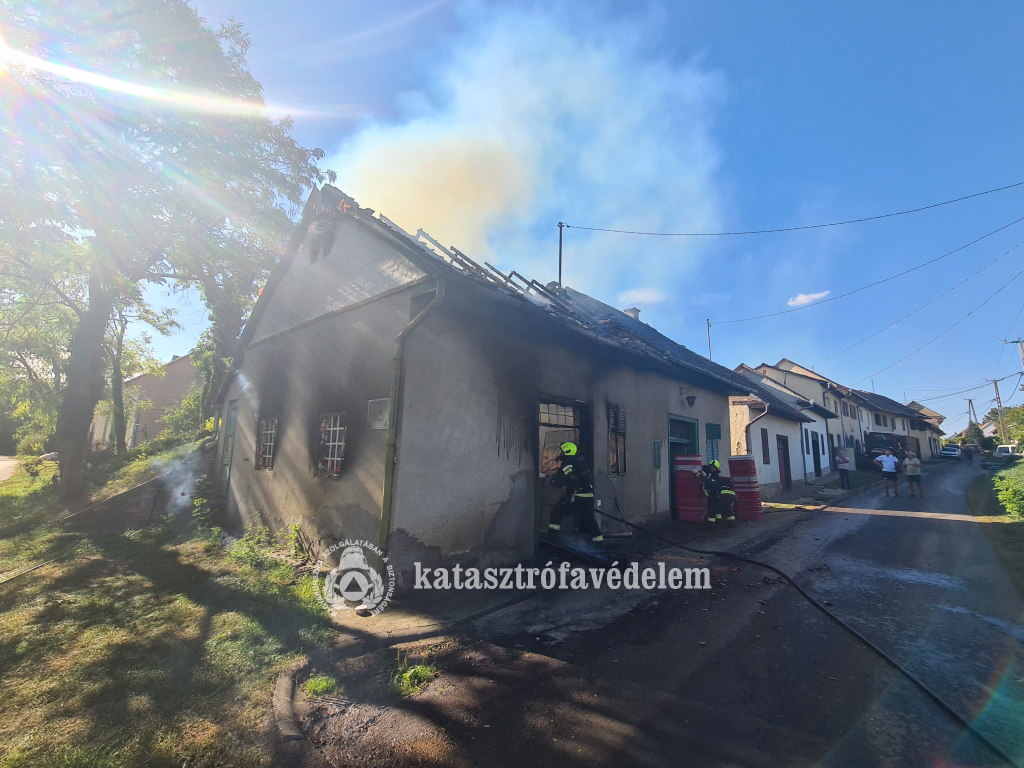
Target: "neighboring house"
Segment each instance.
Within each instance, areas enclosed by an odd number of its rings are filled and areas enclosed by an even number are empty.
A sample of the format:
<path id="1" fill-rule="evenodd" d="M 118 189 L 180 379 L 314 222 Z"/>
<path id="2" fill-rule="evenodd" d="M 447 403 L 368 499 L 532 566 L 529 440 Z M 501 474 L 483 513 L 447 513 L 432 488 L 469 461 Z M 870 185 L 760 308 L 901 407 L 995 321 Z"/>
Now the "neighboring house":
<path id="1" fill-rule="evenodd" d="M 730 396 L 757 394 L 754 383 L 666 338 L 639 319 L 639 310 L 619 311 L 577 291 L 480 266 L 456 249 L 443 247 L 421 230 L 414 237 L 329 185 L 312 193 L 290 244 L 267 283 L 242 334 L 232 370 L 216 398 L 221 410 L 217 487 L 235 519 L 279 529 L 295 524 L 322 549 L 343 539 L 366 540 L 383 548 L 405 584 L 415 562 L 499 563 L 534 555 L 552 503 L 561 493 L 549 485 L 562 441 L 574 439 L 593 468 L 600 511 L 632 520 L 667 519 L 672 506 L 674 454 L 699 454 L 702 460 L 727 457 L 730 441 Z M 599 516 L 602 527 L 623 527 Z"/>
<path id="2" fill-rule="evenodd" d="M 178 405 L 191 384 L 202 381 L 202 373 L 192 365 L 190 355 L 176 356 L 162 367 L 163 375 L 145 374 L 134 377 L 124 382 L 124 401 L 127 424 L 126 439 L 129 448 L 153 438 L 167 427 L 160 421 L 168 407 Z M 100 448 L 114 445 L 114 430 L 112 413 L 96 411 L 90 430 L 90 442 Z"/>
<path id="3" fill-rule="evenodd" d="M 921 458 L 937 457 L 942 444 L 939 438 L 943 433 L 940 427 L 932 422 L 931 417 L 909 404 L 905 405 L 886 397 L 872 392 L 856 391 L 857 397 L 865 404 L 864 408 L 871 420 L 870 433 L 866 435 L 866 445 L 870 448 L 888 447 L 884 440 L 885 435 L 907 435 L 919 441 Z M 941 414 L 930 412 L 941 418 Z M 879 435 L 878 439 L 871 435 Z"/>
<path id="4" fill-rule="evenodd" d="M 840 391 L 835 384 L 815 373 L 784 358 L 775 366 L 763 363 L 752 370 L 758 375 L 794 393 L 808 403 L 819 407 L 817 428 L 805 427 L 805 451 L 810 450 L 813 470 L 811 476 L 829 475 L 833 464 L 833 448 L 836 444 L 836 435 L 841 435 L 845 427 L 843 423 L 842 408 L 837 404 Z"/>
<path id="5" fill-rule="evenodd" d="M 786 437 L 791 475 L 800 477 L 803 482 L 810 482 L 816 477 L 823 477 L 829 474 L 828 454 L 824 451 L 828 421 L 834 417 L 832 413 L 795 390 L 791 389 L 743 364 L 735 369 L 737 373 L 753 381 L 759 391 L 757 398 L 768 405 L 770 413 L 784 410 L 772 404 L 776 401 L 801 417 L 800 423 L 787 425 L 788 431 L 781 423 L 777 435 Z M 764 434 L 759 432 L 761 441 L 761 464 L 758 468 L 762 486 L 762 494 L 767 496 L 764 487 L 771 482 L 772 471 L 767 468 L 773 452 L 771 448 L 773 438 L 768 427 L 769 458 L 765 461 Z M 755 425 L 751 429 L 753 445 L 753 455 L 758 459 L 758 446 L 753 434 L 759 430 Z M 775 455 L 781 454 L 781 441 L 774 437 L 776 446 Z M 796 434 L 795 442 L 791 437 L 794 430 Z M 783 486 L 780 490 L 790 490 Z M 793 422 L 792 418 L 783 421 Z"/>

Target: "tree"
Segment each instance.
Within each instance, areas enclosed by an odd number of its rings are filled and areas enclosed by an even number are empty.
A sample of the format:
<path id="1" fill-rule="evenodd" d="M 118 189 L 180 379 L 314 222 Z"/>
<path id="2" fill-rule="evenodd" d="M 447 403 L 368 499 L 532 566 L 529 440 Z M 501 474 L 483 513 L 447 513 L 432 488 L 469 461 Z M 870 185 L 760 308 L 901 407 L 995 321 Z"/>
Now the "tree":
<path id="1" fill-rule="evenodd" d="M 267 117 L 260 86 L 246 69 L 245 54 L 250 42 L 237 22 L 213 29 L 182 0 L 0 0 L 0 19 L 10 47 L 0 89 L 0 227 L 20 235 L 78 242 L 84 249 L 85 297 L 79 304 L 56 424 L 62 501 L 71 502 L 82 493 L 90 421 L 103 391 L 104 347 L 109 320 L 117 302 L 141 282 L 177 279 L 201 284 L 216 323 L 221 312 L 214 298 L 252 289 L 247 276 L 269 268 L 305 190 L 323 177 L 315 165 L 324 152 L 302 148 L 290 136 L 292 121 Z M 72 64 L 79 71 L 53 70 L 48 61 Z M 97 81 L 89 72 L 115 79 Z"/>
<path id="2" fill-rule="evenodd" d="M 976 423 L 970 422 L 964 433 L 962 441 L 967 444 L 979 444 L 984 436 L 980 426 Z"/>

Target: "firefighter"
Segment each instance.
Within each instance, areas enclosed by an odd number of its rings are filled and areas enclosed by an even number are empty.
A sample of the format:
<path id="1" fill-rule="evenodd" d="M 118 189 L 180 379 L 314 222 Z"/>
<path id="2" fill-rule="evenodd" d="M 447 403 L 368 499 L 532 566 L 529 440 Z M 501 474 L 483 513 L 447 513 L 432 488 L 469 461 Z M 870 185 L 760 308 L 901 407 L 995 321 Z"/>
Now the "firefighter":
<path id="1" fill-rule="evenodd" d="M 603 542 L 604 538 L 596 521 L 594 513 L 594 490 L 592 473 L 585 459 L 578 455 L 578 448 L 574 442 L 566 442 L 561 445 L 560 465 L 552 481 L 552 485 L 557 488 L 565 488 L 564 494 L 554 505 L 550 513 L 549 532 L 556 534 L 561 534 L 561 523 L 566 513 L 571 513 L 583 530 L 590 535 L 593 542 L 598 543 Z"/>
<path id="2" fill-rule="evenodd" d="M 731 479 L 721 477 L 721 468 L 719 460 L 712 460 L 700 470 L 699 475 L 702 481 L 707 502 L 707 519 L 709 523 L 716 524 L 722 521 L 724 517 L 729 527 L 735 524 L 736 520 L 733 506 L 736 496 L 732 486 Z"/>

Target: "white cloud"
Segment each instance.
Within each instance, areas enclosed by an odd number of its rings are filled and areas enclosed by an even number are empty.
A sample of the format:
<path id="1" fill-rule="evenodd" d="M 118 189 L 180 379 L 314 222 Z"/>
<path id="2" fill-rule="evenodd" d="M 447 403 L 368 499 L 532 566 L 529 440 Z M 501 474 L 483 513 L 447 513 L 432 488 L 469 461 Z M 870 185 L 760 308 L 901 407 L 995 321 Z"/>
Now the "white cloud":
<path id="1" fill-rule="evenodd" d="M 619 304 L 625 305 L 658 303 L 668 299 L 668 295 L 662 291 L 656 288 L 634 288 L 619 294 L 618 299 Z"/>
<path id="2" fill-rule="evenodd" d="M 788 299 L 787 304 L 792 307 L 801 306 L 806 305 L 830 295 L 830 290 L 825 291 L 816 293 L 806 294 L 801 293 L 794 297 Z"/>
<path id="3" fill-rule="evenodd" d="M 399 103 L 409 114 L 398 122 L 370 122 L 349 138 L 326 165 L 339 171 L 338 185 L 365 206 L 374 208 L 411 232 L 420 227 L 474 257 L 548 281 L 557 277 L 557 222 L 617 229 L 665 231 L 712 231 L 720 226 L 720 197 L 716 177 L 721 156 L 712 135 L 712 120 L 725 88 L 721 77 L 697 67 L 650 58 L 648 41 L 659 32 L 653 23 L 600 23 L 587 19 L 574 4 L 561 13 L 554 4 L 528 10 L 489 5 L 467 11 L 464 31 L 446 43 L 423 92 L 404 94 Z M 668 284 L 692 272 L 702 244 L 682 238 L 650 238 L 567 229 L 564 234 L 564 283 L 610 300 L 622 284 Z"/>

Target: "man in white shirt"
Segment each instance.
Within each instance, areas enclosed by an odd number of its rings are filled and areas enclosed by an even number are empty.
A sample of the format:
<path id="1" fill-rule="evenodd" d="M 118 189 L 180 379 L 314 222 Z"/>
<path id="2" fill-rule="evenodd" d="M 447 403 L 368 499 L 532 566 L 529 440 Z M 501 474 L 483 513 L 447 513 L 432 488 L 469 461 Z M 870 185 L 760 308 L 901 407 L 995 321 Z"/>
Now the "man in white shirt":
<path id="1" fill-rule="evenodd" d="M 890 449 L 885 449 L 883 454 L 875 458 L 874 462 L 882 468 L 882 472 L 885 483 L 886 496 L 889 497 L 889 487 L 890 481 L 893 485 L 893 491 L 895 496 L 901 496 L 898 492 L 898 481 L 897 468 L 899 464 L 898 458 L 892 455 Z"/>

